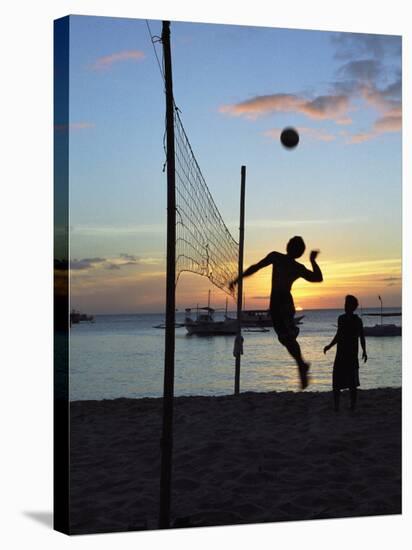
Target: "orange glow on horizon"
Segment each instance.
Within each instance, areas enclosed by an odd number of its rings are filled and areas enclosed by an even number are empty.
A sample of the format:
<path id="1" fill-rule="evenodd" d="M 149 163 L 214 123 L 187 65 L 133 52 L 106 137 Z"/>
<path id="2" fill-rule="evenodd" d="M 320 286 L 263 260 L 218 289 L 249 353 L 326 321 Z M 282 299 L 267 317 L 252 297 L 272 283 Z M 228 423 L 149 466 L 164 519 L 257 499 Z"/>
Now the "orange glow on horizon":
<path id="1" fill-rule="evenodd" d="M 297 311 L 311 309 L 342 308 L 345 294 L 355 294 L 363 307 L 378 306 L 378 295 L 382 295 L 384 306 L 397 307 L 401 306 L 401 259 L 385 259 L 379 260 L 319 262 L 324 276 L 323 283 L 310 283 L 303 280 L 296 281 L 292 291 Z M 107 271 L 101 268 L 71 272 L 70 281 L 72 304 L 91 313 L 98 313 L 110 297 L 110 310 L 121 312 L 162 312 L 164 308 L 165 273 L 163 269 L 155 269 L 148 265 L 142 273 L 133 268 Z M 207 278 L 185 272 L 180 276 L 176 291 L 176 303 L 179 310 L 189 307 L 203 306 L 207 304 L 209 288 L 211 291 L 211 305 L 215 308 L 225 309 L 227 294 L 212 285 Z M 244 309 L 267 309 L 269 305 L 271 278 L 271 268 L 265 268 L 249 278 L 244 279 Z M 237 308 L 233 298 L 228 298 L 228 309 L 232 311 Z"/>
<path id="2" fill-rule="evenodd" d="M 295 301 L 301 309 L 317 309 L 341 307 L 345 294 L 355 294 L 361 302 L 370 307 L 377 304 L 377 296 L 381 295 L 387 305 L 401 305 L 401 259 L 386 259 L 384 260 L 373 260 L 345 262 L 336 261 L 322 262 L 321 267 L 325 281 L 321 283 L 311 283 L 299 279 L 294 285 L 292 291 Z M 271 268 L 262 271 L 244 281 L 244 287 L 250 308 L 258 307 L 263 308 L 268 307 L 271 281 Z"/>

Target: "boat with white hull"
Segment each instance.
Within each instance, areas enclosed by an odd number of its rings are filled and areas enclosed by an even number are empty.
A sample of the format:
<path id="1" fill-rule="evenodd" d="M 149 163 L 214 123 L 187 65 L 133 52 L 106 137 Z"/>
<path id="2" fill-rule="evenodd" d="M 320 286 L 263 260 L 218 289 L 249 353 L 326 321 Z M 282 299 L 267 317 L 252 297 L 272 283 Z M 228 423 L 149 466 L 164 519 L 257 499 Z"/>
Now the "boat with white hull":
<path id="1" fill-rule="evenodd" d="M 204 307 L 196 307 L 196 318 L 192 319 L 192 308 L 185 308 L 186 313 L 184 325 L 189 335 L 209 336 L 226 335 L 233 335 L 237 334 L 238 326 L 236 319 L 228 319 L 227 314 L 228 300 L 226 300 L 226 307 L 224 320 L 215 320 L 214 315 L 216 310 L 210 306 L 210 289 L 208 295 L 208 305 Z"/>
<path id="2" fill-rule="evenodd" d="M 189 335 L 235 335 L 237 332 L 237 320 L 229 320 L 215 321 L 214 316 L 215 310 L 208 306 L 206 307 L 198 308 L 197 312 L 196 319 L 191 318 L 191 308 L 186 308 L 186 316 L 184 325 Z"/>

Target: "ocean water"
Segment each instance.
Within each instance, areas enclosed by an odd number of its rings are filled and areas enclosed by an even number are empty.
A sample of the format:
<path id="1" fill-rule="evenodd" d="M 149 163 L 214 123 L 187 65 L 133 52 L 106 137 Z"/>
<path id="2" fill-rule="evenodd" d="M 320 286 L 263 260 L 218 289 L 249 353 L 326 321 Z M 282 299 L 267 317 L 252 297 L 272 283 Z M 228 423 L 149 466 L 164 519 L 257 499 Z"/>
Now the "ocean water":
<path id="1" fill-rule="evenodd" d="M 70 400 L 76 400 L 153 397 L 161 397 L 163 392 L 164 330 L 152 327 L 163 322 L 165 316 L 156 314 L 96 315 L 94 323 L 81 323 L 72 327 L 70 333 Z M 185 328 L 176 328 L 175 395 L 221 395 L 233 393 L 234 377 L 233 336 L 214 336 L 206 337 L 188 336 Z M 297 368 L 270 328 L 270 332 L 260 333 L 244 332 L 244 352 L 241 363 L 241 391 L 299 391 Z M 324 356 L 323 347 L 330 342 L 336 331 L 337 318 L 342 310 L 307 310 L 300 329 L 299 340 L 305 359 L 311 362 L 311 384 L 307 391 L 330 391 L 335 347 Z M 361 388 L 401 387 L 401 337 L 377 338 L 368 337 L 367 342 L 368 362 L 360 365 L 360 376 Z M 364 325 L 372 325 L 381 321 L 376 317 L 363 317 Z M 389 323 L 400 323 L 400 317 L 385 319 Z M 183 313 L 177 313 L 177 322 L 183 321 Z"/>

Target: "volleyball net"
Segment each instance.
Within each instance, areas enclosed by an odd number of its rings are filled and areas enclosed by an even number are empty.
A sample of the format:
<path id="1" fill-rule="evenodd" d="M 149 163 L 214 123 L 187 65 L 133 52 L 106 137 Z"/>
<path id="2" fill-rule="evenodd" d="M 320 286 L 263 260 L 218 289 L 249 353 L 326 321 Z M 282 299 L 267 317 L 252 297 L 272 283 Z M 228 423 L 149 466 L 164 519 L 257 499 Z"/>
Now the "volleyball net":
<path id="1" fill-rule="evenodd" d="M 236 299 L 236 289 L 230 290 L 229 283 L 238 276 L 238 265 L 239 245 L 233 237 L 224 222 L 203 176 L 182 123 L 178 110 L 175 109 L 174 121 L 175 125 L 175 163 L 176 185 L 176 284 L 181 273 L 185 271 L 195 273 L 206 277 L 216 286 Z"/>

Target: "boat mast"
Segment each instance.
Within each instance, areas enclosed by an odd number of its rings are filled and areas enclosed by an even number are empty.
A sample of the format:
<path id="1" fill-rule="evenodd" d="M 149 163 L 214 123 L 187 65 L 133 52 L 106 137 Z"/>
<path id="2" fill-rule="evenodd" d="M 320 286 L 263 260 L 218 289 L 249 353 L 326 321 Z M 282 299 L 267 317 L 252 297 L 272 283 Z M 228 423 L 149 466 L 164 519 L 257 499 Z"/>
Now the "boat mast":
<path id="1" fill-rule="evenodd" d="M 380 301 L 381 314 L 380 318 L 381 316 L 381 326 L 383 323 L 383 305 L 381 296 L 379 295 L 378 297 Z"/>

